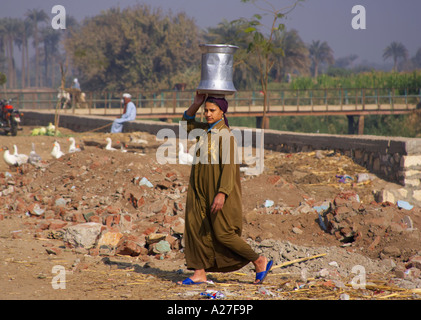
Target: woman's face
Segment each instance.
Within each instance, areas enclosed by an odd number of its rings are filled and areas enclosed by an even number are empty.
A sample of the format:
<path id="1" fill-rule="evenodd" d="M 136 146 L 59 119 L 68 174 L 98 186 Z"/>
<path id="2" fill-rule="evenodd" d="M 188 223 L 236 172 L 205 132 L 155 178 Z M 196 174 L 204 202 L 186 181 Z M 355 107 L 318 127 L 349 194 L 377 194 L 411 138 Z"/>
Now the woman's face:
<path id="1" fill-rule="evenodd" d="M 205 105 L 204 113 L 206 120 L 208 124 L 212 124 L 222 119 L 223 113 L 223 111 L 215 104 L 210 102 L 206 102 Z"/>

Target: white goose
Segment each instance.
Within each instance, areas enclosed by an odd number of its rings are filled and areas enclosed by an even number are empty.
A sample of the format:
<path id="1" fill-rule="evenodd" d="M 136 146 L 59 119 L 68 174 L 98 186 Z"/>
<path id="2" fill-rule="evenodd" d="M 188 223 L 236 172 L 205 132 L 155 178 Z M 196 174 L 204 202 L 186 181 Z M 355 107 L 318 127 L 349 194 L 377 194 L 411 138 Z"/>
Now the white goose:
<path id="1" fill-rule="evenodd" d="M 24 157 L 15 156 L 14 154 L 10 154 L 8 147 L 4 147 L 0 150 L 4 150 L 3 157 L 3 158 L 7 165 L 11 166 L 15 166 L 17 167 L 27 162 L 28 158 L 26 155 L 22 155 L 27 157 L 26 158 Z"/>
<path id="2" fill-rule="evenodd" d="M 35 150 L 35 145 L 36 144 L 32 143 L 32 149 L 30 153 L 29 152 L 29 157 L 28 162 L 32 164 L 37 164 L 42 160 L 40 155 L 37 154 Z"/>
<path id="3" fill-rule="evenodd" d="M 113 151 L 118 149 L 113 148 L 112 145 L 112 141 L 110 137 L 107 137 L 105 140 L 107 141 L 107 144 L 105 148 L 107 150 Z"/>
<path id="4" fill-rule="evenodd" d="M 30 158 L 26 155 L 24 154 L 20 154 L 19 155 L 18 150 L 16 145 L 13 145 L 14 150 L 14 154 L 13 155 L 17 158 L 19 163 L 26 163 L 28 162 L 28 158 Z"/>
<path id="5" fill-rule="evenodd" d="M 184 147 L 182 143 L 180 141 L 179 146 L 179 163 L 182 164 L 192 164 L 193 162 L 193 157 L 191 154 L 184 151 Z"/>
<path id="6" fill-rule="evenodd" d="M 51 154 L 54 158 L 58 159 L 64 155 L 65 154 L 61 151 L 60 146 L 58 142 L 59 141 L 54 141 L 53 148 L 51 152 Z"/>
<path id="7" fill-rule="evenodd" d="M 80 148 L 76 146 L 76 143 L 74 138 L 73 137 L 69 137 L 68 140 L 69 142 L 70 140 L 71 144 L 69 147 L 68 153 L 69 151 L 69 153 L 80 152 L 81 150 Z"/>

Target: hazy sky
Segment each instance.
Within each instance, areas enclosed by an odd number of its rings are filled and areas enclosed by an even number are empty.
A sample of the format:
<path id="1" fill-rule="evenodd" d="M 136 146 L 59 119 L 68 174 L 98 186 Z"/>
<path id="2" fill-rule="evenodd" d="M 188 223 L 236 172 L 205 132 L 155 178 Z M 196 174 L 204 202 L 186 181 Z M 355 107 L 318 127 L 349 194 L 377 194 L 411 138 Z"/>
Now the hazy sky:
<path id="1" fill-rule="evenodd" d="M 288 29 L 296 29 L 303 40 L 308 44 L 313 40 L 327 41 L 334 52 L 335 59 L 352 54 L 357 54 L 360 61 L 365 60 L 378 63 L 383 63 L 382 55 L 384 48 L 394 41 L 403 42 L 412 57 L 421 46 L 421 0 L 306 0 L 291 12 L 284 22 Z M 0 7 L 0 17 L 24 17 L 26 10 L 35 8 L 42 9 L 53 18 L 51 10 L 54 5 L 63 5 L 67 13 L 80 21 L 84 18 L 95 15 L 108 8 L 118 6 L 124 8 L 139 3 L 149 5 L 153 8 L 162 8 L 166 14 L 170 9 L 173 13 L 183 12 L 195 19 L 197 24 L 203 28 L 215 26 L 224 19 L 229 21 L 242 17 L 250 18 L 254 13 L 262 12 L 250 3 L 245 4 L 238 0 L 1 0 Z M 362 5 L 366 12 L 366 29 L 355 30 L 350 23 L 356 15 L 351 12 L 354 5 Z M 277 8 L 282 8 L 292 4 L 293 0 L 268 0 Z"/>

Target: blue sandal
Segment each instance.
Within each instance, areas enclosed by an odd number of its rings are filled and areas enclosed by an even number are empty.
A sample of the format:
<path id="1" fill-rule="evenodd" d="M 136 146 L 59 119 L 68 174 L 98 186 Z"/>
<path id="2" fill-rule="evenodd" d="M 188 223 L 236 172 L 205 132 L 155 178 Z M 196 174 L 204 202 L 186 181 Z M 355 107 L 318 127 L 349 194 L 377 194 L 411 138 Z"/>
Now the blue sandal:
<path id="1" fill-rule="evenodd" d="M 195 282 L 190 278 L 186 278 L 186 279 L 182 281 L 181 285 L 193 285 L 202 284 L 205 282 Z"/>
<path id="2" fill-rule="evenodd" d="M 261 272 L 256 273 L 256 278 L 254 284 L 262 284 L 267 275 L 271 269 L 273 264 L 273 260 L 270 260 L 267 265 L 266 268 L 266 270 Z"/>

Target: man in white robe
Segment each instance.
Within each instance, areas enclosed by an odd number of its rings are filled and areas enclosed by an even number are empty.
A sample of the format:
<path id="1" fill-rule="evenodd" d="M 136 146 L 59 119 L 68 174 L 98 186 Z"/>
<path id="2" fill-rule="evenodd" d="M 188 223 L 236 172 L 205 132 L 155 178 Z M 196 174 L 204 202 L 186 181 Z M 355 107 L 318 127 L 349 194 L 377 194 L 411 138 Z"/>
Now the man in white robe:
<path id="1" fill-rule="evenodd" d="M 123 93 L 124 106 L 124 110 L 122 116 L 119 118 L 115 119 L 112 125 L 111 129 L 111 133 L 121 133 L 123 128 L 123 123 L 128 121 L 132 121 L 136 119 L 136 108 L 134 104 L 131 100 L 131 95 L 127 93 Z"/>

